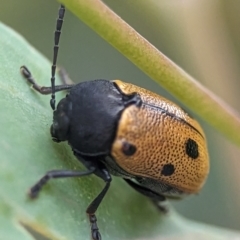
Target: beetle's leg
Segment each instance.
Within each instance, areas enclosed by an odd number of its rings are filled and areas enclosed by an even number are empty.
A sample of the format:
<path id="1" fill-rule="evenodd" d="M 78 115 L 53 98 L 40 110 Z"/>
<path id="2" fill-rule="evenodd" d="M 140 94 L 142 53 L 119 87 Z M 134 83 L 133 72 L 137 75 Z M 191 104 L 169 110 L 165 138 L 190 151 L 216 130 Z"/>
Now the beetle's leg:
<path id="1" fill-rule="evenodd" d="M 164 196 L 157 193 L 136 183 L 128 179 L 124 179 L 127 183 L 137 191 L 146 196 L 149 197 L 162 213 L 166 213 L 168 212 L 168 208 L 167 207 L 164 203 L 166 202 L 166 198 Z"/>
<path id="2" fill-rule="evenodd" d="M 94 164 L 96 167 L 94 174 L 100 178 L 105 181 L 106 185 L 105 186 L 95 199 L 91 202 L 86 211 L 88 215 L 91 227 L 91 231 L 92 237 L 93 240 L 101 240 L 101 235 L 98 228 L 97 223 L 97 219 L 95 214 L 99 206 L 107 192 L 110 186 L 111 181 L 112 179 L 110 174 L 105 165 L 100 162 L 104 158 L 98 157 L 96 160 L 96 157 L 92 157 L 82 156 L 76 152 L 74 150 L 74 154 L 85 166 L 88 170 L 90 166 Z"/>
<path id="3" fill-rule="evenodd" d="M 31 84 L 32 84 L 33 88 L 40 93 L 45 95 L 47 94 L 51 94 L 52 92 L 52 87 L 47 87 L 38 85 L 32 76 L 31 72 L 30 72 L 26 66 L 22 66 L 20 69 L 21 72 L 24 78 Z M 75 84 L 62 84 L 64 85 L 59 85 L 55 86 L 55 92 L 64 91 L 62 90 L 67 90 L 71 89 L 74 85 Z"/>
<path id="4" fill-rule="evenodd" d="M 102 168 L 101 170 L 103 175 L 101 177 L 106 183 L 105 187 L 103 189 L 95 199 L 91 202 L 86 211 L 89 217 L 89 219 L 91 227 L 92 239 L 97 240 L 101 240 L 101 236 L 97 225 L 97 219 L 95 213 L 97 210 L 104 197 L 108 190 L 110 186 L 111 180 L 111 176 L 106 168 Z"/>
<path id="5" fill-rule="evenodd" d="M 60 67 L 62 68 L 59 68 L 58 72 L 59 78 L 60 76 L 61 82 L 65 85 L 72 85 L 76 84 L 72 81 L 67 72 L 64 68 Z"/>
<path id="6" fill-rule="evenodd" d="M 165 214 L 169 212 L 169 201 L 166 200 L 164 201 L 153 199 L 151 199 L 153 203 L 158 209 L 159 211 Z"/>
<path id="7" fill-rule="evenodd" d="M 106 182 L 106 185 L 96 198 L 91 202 L 86 211 L 89 217 L 89 219 L 91 227 L 91 231 L 92 239 L 95 240 L 101 240 L 101 235 L 98 228 L 97 223 L 97 219 L 95 213 L 97 210 L 104 197 L 108 190 L 110 186 L 111 179 L 111 175 L 110 174 L 106 168 L 100 161 L 100 159 L 90 158 L 81 156 L 75 152 L 74 153 L 74 154 L 85 166 L 88 170 L 84 172 L 75 171 L 61 170 L 55 170 L 47 172 L 30 190 L 29 194 L 31 198 L 32 198 L 36 197 L 39 192 L 46 183 L 52 178 L 78 177 L 86 176 L 92 174 L 94 174 Z"/>
<path id="8" fill-rule="evenodd" d="M 95 213 L 97 210 L 104 197 L 108 190 L 110 186 L 111 178 L 110 176 L 110 179 L 107 180 L 106 183 L 105 187 L 103 189 L 95 199 L 91 202 L 86 211 L 89 217 L 90 225 L 91 225 L 91 229 L 92 239 L 95 240 L 101 240 L 101 235 L 98 228 L 97 223 L 97 219 Z"/>
<path id="9" fill-rule="evenodd" d="M 37 197 L 38 194 L 44 185 L 52 178 L 57 178 L 76 177 L 80 177 L 89 175 L 94 173 L 95 169 L 94 167 L 90 168 L 86 171 L 82 172 L 78 171 L 64 170 L 53 170 L 46 173 L 35 185 L 30 188 L 29 195 L 32 199 L 33 198 Z"/>
<path id="10" fill-rule="evenodd" d="M 102 158 L 98 156 L 97 160 L 96 157 L 90 157 L 82 156 L 76 152 L 74 150 L 74 154 L 85 166 L 88 170 L 90 166 L 94 164 L 96 167 L 94 174 L 100 178 L 105 181 L 106 185 L 105 186 L 95 199 L 91 202 L 86 211 L 88 215 L 91 227 L 91 231 L 92 237 L 93 240 L 101 240 L 101 235 L 98 228 L 97 223 L 97 219 L 95 214 L 99 206 L 107 192 L 110 186 L 111 181 L 112 179 L 110 174 L 105 165 L 101 163 Z"/>

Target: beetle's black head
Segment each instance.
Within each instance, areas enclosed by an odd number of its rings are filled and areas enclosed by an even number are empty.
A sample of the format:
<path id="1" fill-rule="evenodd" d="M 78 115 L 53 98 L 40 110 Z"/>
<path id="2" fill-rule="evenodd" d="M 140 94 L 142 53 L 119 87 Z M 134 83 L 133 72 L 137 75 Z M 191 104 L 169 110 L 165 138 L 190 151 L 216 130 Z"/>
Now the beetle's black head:
<path id="1" fill-rule="evenodd" d="M 53 123 L 50 130 L 51 131 L 52 139 L 57 142 L 68 140 L 70 127 L 70 122 L 72 110 L 72 102 L 68 96 L 65 97 L 67 98 L 64 98 L 58 103 L 57 108 L 53 113 Z"/>

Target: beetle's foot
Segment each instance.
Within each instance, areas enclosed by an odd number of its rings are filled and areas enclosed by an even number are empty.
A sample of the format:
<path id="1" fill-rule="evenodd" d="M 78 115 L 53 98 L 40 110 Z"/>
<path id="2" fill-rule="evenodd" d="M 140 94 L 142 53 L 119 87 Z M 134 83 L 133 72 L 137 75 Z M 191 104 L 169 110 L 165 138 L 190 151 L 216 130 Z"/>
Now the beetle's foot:
<path id="1" fill-rule="evenodd" d="M 31 73 L 26 66 L 25 67 L 24 65 L 20 67 L 20 71 L 22 75 L 29 83 L 34 85 L 35 84 L 36 84 L 33 78 L 32 79 L 32 75 Z"/>
<path id="2" fill-rule="evenodd" d="M 169 213 L 170 209 L 168 201 L 159 201 L 153 200 L 154 205 L 155 205 L 162 214 L 166 214 Z"/>
<path id="3" fill-rule="evenodd" d="M 29 78 L 27 77 L 31 76 L 31 74 L 27 67 L 23 65 L 23 66 L 20 67 L 20 71 L 22 75 L 26 78 Z"/>
<path id="4" fill-rule="evenodd" d="M 37 189 L 35 186 L 33 187 L 30 189 L 29 188 L 28 195 L 31 199 L 33 199 L 37 198 L 37 197 L 40 189 Z"/>
<path id="5" fill-rule="evenodd" d="M 169 208 L 165 206 L 160 205 L 158 204 L 157 206 L 160 212 L 164 214 L 167 214 L 169 212 Z"/>
<path id="6" fill-rule="evenodd" d="M 100 232 L 98 230 L 94 230 L 94 232 L 92 229 L 92 239 L 95 240 L 101 240 L 102 239 L 101 236 Z"/>
<path id="7" fill-rule="evenodd" d="M 91 227 L 91 231 L 92 239 L 95 240 L 100 240 L 102 239 L 97 224 L 97 219 L 95 215 L 96 214 L 89 214 L 89 219 Z"/>
<path id="8" fill-rule="evenodd" d="M 31 199 L 33 199 L 37 198 L 39 193 L 41 190 L 44 184 L 45 186 L 46 182 L 50 179 L 49 174 L 46 174 L 45 176 L 41 178 L 38 182 L 29 189 L 28 194 Z"/>

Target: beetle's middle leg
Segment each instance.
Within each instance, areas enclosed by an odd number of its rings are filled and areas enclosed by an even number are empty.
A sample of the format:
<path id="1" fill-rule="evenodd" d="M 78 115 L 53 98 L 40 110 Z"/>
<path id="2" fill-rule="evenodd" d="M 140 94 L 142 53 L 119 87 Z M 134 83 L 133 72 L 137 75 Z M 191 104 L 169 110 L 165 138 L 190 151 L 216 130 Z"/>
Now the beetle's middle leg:
<path id="1" fill-rule="evenodd" d="M 64 84 L 62 85 L 75 85 L 74 81 L 72 81 L 72 80 L 69 76 L 67 72 L 64 68 L 60 67 L 58 70 L 58 74 L 62 83 Z"/>

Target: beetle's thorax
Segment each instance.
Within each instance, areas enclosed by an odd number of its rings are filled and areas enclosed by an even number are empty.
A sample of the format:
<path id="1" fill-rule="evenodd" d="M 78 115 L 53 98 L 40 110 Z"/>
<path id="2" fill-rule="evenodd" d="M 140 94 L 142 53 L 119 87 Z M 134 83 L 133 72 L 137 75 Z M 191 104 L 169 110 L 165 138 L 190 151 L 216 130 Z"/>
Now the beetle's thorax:
<path id="1" fill-rule="evenodd" d="M 79 83 L 72 87 L 68 95 L 58 103 L 56 111 L 54 111 L 53 123 L 51 129 L 53 140 L 58 142 L 67 140 L 74 151 L 83 156 L 96 156 L 105 155 L 109 153 L 115 134 L 118 121 L 122 112 L 125 107 L 125 98 L 118 90 L 113 82 L 106 80 L 95 80 Z"/>

